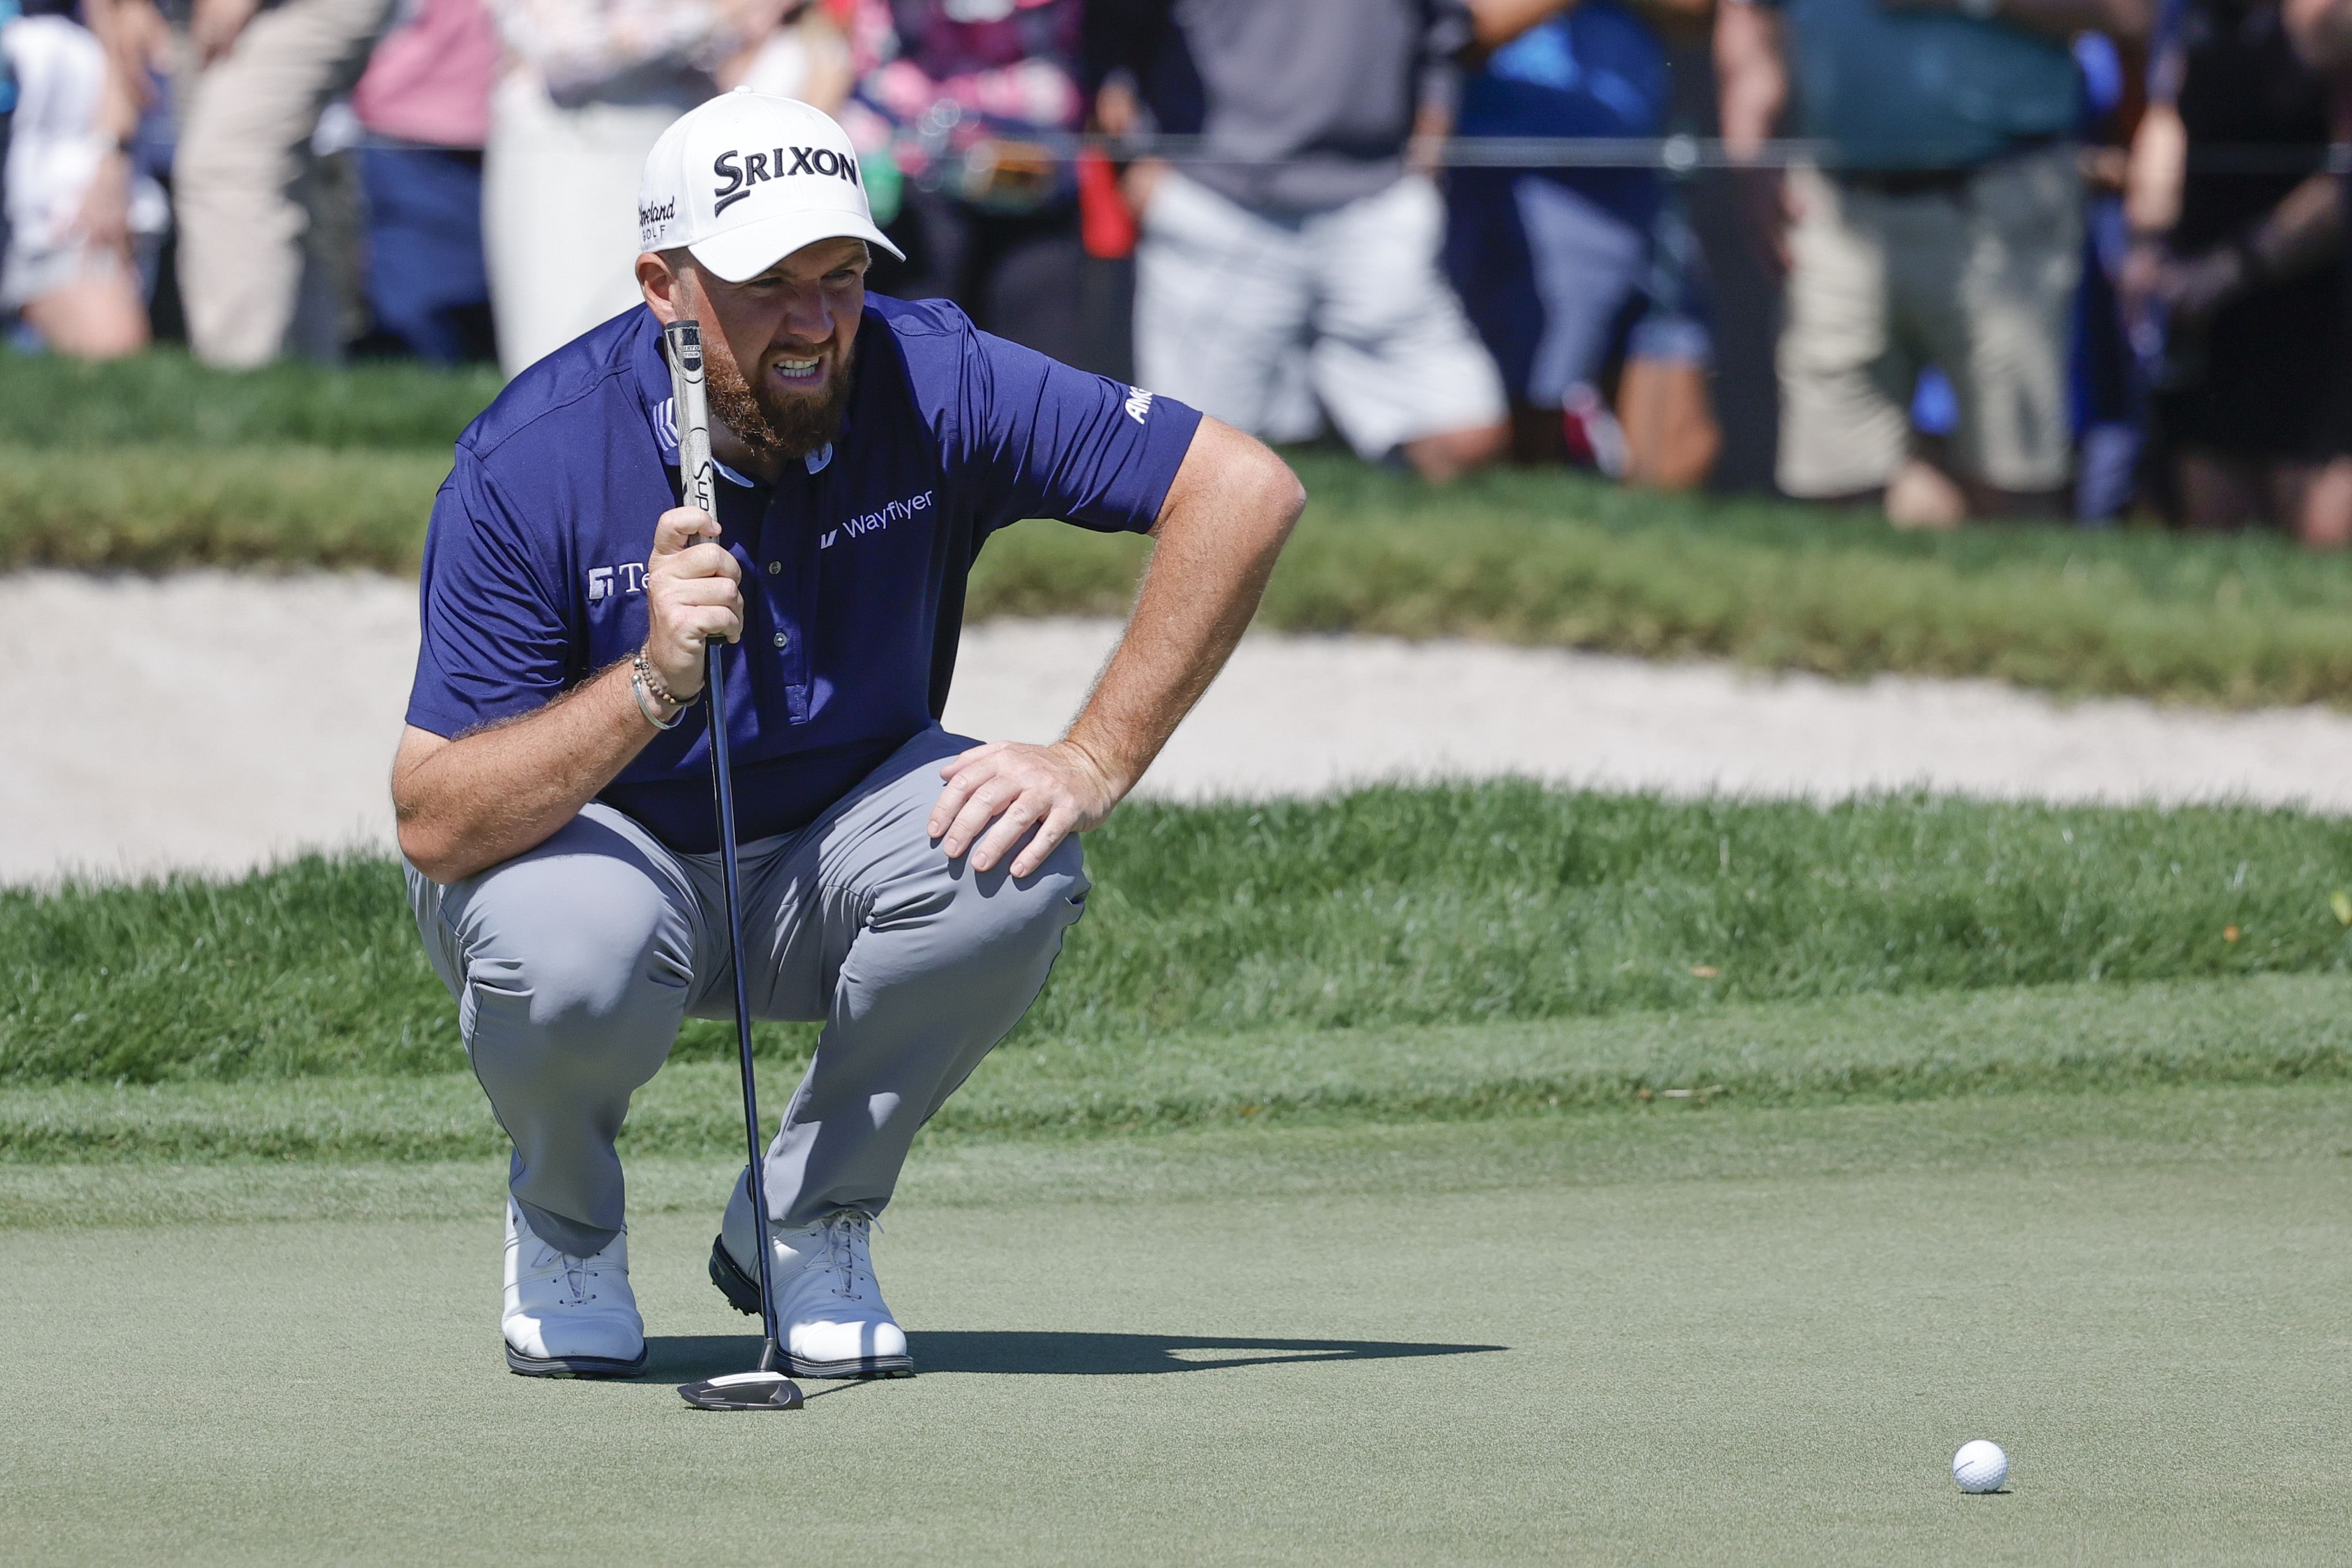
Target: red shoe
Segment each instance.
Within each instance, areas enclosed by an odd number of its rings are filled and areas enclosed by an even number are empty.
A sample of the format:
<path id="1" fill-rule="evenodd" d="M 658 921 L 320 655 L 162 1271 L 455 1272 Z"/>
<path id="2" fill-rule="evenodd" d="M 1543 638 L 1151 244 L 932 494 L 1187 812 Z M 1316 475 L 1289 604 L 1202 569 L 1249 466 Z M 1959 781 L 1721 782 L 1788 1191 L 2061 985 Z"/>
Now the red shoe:
<path id="1" fill-rule="evenodd" d="M 1613 480 L 1622 479 L 1628 468 L 1628 450 L 1622 428 L 1597 391 L 1588 383 L 1578 383 L 1568 390 L 1562 410 L 1563 433 L 1570 462 L 1591 468 Z"/>

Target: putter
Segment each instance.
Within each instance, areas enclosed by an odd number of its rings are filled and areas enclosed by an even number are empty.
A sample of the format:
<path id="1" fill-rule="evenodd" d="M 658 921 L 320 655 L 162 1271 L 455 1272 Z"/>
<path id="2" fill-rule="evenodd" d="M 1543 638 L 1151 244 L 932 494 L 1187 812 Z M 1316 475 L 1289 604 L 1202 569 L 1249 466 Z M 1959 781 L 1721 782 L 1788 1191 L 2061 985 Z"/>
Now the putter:
<path id="1" fill-rule="evenodd" d="M 722 885 L 739 1047 L 742 1100 L 749 1158 L 749 1182 L 758 1241 L 758 1269 L 764 1340 L 756 1369 L 678 1385 L 677 1391 L 688 1405 L 703 1409 L 782 1411 L 802 1407 L 803 1391 L 779 1369 L 782 1357 L 771 1266 L 763 1171 L 764 1152 L 757 1099 L 740 911 L 736 836 L 725 716 L 722 638 L 706 643 L 707 720 L 721 849 Z M 672 372 L 683 503 L 717 515 L 699 323 L 680 319 L 664 328 Z"/>

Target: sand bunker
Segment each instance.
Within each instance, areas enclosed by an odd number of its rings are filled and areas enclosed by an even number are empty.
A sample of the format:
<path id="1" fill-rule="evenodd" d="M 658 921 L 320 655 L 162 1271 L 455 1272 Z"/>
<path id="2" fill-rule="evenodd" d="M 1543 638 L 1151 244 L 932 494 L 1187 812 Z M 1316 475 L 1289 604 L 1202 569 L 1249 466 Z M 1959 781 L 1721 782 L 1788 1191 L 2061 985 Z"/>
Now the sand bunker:
<path id="1" fill-rule="evenodd" d="M 2118 700 L 2064 705 L 1989 683 L 1883 678 L 1861 685 L 1556 651 L 1364 637 L 1253 636 L 1144 784 L 1160 797 L 1308 794 L 1378 779 L 1520 774 L 1614 789 L 1827 799 L 1908 785 L 1985 797 L 2177 802 L 2228 797 L 2352 812 L 2352 717 L 2316 708 L 2224 715 Z M 375 576 L 189 574 L 157 580 L 36 572 L 0 577 L 0 652 L 12 674 L 19 716 L 0 759 L 0 882 L 42 882 L 76 869 L 113 878 L 184 866 L 234 873 L 310 846 L 391 842 L 385 775 L 399 730 L 416 643 L 415 585 Z M 1109 622 L 988 622 L 967 632 L 949 724 L 985 738 L 1051 739 L 1069 718 L 1118 632 Z"/>

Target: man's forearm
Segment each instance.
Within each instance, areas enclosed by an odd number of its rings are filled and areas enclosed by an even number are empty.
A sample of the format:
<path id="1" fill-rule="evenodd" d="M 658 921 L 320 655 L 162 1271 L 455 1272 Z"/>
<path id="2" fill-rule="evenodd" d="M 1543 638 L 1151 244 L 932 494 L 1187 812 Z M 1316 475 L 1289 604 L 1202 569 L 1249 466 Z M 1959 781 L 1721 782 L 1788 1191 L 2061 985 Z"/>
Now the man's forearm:
<path id="1" fill-rule="evenodd" d="M 1720 130 L 1727 150 L 1737 159 L 1753 158 L 1772 134 L 1787 97 L 1786 71 L 1780 44 L 1781 23 L 1777 12 L 1747 0 L 1726 0 L 1717 11 L 1714 46 L 1718 82 Z"/>
<path id="2" fill-rule="evenodd" d="M 449 742 L 412 729 L 394 767 L 394 796 L 402 851 L 419 871 L 436 883 L 452 883 L 534 848 L 571 821 L 640 752 L 656 731 L 640 709 L 631 687 L 632 668 L 625 664 L 609 668 L 534 714 Z"/>
<path id="3" fill-rule="evenodd" d="M 2161 101 L 2149 104 L 2134 133 L 2126 181 L 2124 213 L 2127 225 L 2138 235 L 2158 235 L 2168 232 L 2179 220 L 2185 184 L 2188 135 L 2176 106 Z"/>
<path id="4" fill-rule="evenodd" d="M 1255 611 L 1276 559 L 1304 502 L 1304 493 L 1287 466 L 1253 440 L 1213 421 L 1204 420 L 1154 533 L 1157 545 L 1125 634 L 1066 738 L 1124 792 L 1138 780 L 1226 662 Z"/>

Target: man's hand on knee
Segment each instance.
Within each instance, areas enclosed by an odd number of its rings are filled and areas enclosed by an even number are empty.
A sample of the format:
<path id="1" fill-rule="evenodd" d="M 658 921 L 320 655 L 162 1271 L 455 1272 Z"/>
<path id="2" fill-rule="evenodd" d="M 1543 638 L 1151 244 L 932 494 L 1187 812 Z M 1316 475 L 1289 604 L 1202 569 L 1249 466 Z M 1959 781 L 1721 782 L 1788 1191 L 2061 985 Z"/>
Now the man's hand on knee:
<path id="1" fill-rule="evenodd" d="M 1126 791 L 1084 750 L 1066 741 L 1048 746 L 995 741 L 967 750 L 940 768 L 946 783 L 926 831 L 951 860 L 968 852 L 974 872 L 992 870 L 1034 826 L 1036 834 L 1011 864 L 1010 874 L 1018 879 L 1035 873 L 1070 833 L 1086 831 L 1104 821 Z"/>

